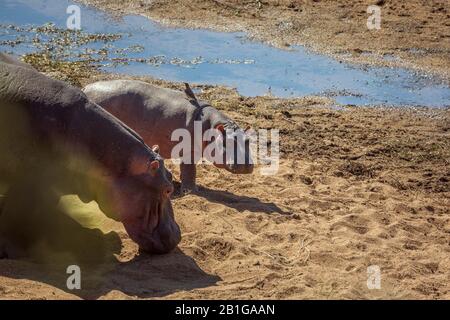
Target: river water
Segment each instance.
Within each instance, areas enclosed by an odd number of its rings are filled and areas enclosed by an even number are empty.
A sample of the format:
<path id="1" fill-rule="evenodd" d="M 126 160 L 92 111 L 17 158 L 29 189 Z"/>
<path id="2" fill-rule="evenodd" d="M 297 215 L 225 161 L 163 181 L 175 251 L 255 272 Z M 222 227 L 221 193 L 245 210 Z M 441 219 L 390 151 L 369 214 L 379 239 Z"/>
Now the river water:
<path id="1" fill-rule="evenodd" d="M 244 33 L 229 33 L 164 27 L 153 21 L 141 16 L 129 15 L 119 19 L 99 10 L 78 4 L 81 10 L 81 27 L 84 35 L 94 33 L 119 35 L 109 41 L 89 41 L 79 44 L 76 40 L 79 35 L 73 35 L 74 43 L 61 43 L 59 34 L 42 34 L 36 27 L 51 23 L 54 27 L 65 29 L 68 16 L 65 9 L 75 2 L 63 0 L 0 0 L 0 51 L 21 54 L 40 51 L 44 46 L 60 58 L 70 60 L 83 60 L 89 54 L 97 58 L 102 70 L 133 75 L 147 75 L 172 81 L 183 81 L 205 84 L 219 84 L 234 87 L 243 95 L 254 96 L 269 94 L 282 97 L 293 97 L 309 95 L 322 95 L 332 97 L 340 104 L 412 106 L 423 106 L 442 107 L 450 105 L 450 88 L 437 79 L 400 68 L 374 67 L 347 64 L 326 56 L 313 53 L 299 46 L 286 50 L 278 49 L 262 43 L 249 40 Z"/>

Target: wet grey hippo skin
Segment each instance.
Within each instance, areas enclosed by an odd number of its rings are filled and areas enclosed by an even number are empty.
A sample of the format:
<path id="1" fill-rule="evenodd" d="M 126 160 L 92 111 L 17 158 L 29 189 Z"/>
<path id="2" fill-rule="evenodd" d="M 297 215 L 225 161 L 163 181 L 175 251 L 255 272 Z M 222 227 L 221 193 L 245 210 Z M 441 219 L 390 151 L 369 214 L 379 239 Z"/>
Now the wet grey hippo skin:
<path id="1" fill-rule="evenodd" d="M 240 129 L 236 123 L 206 102 L 197 100 L 187 84 L 186 92 L 157 87 L 141 81 L 127 80 L 114 80 L 112 81 L 101 81 L 86 86 L 83 90 L 90 99 L 120 119 L 140 134 L 148 145 L 159 144 L 161 155 L 165 158 L 171 158 L 171 151 L 178 141 L 171 141 L 172 132 L 179 128 L 186 128 L 194 137 L 194 120 L 201 121 L 202 125 L 202 133 L 211 128 L 219 128 L 225 135 L 227 130 L 235 130 Z M 220 164 L 214 163 L 217 167 L 225 169 L 230 172 L 242 174 L 253 172 L 253 166 L 249 150 L 249 141 L 246 137 L 245 164 L 228 164 L 224 161 Z M 182 164 L 180 164 L 182 191 L 196 190 L 196 164 Z M 203 143 L 203 149 L 208 144 Z"/>
<path id="2" fill-rule="evenodd" d="M 136 133 L 116 118 L 97 105 L 89 101 L 81 90 L 43 75 L 31 68 L 16 63 L 3 55 L 0 59 L 0 184 L 8 187 L 0 207 L 0 236 L 7 239 L 9 230 L 6 222 L 20 224 L 14 213 L 22 214 L 31 208 L 57 205 L 60 196 L 66 194 L 77 194 L 83 202 L 95 200 L 106 215 L 123 223 L 129 235 L 145 252 L 164 253 L 174 248 L 180 241 L 180 230 L 175 221 L 170 199 L 173 188 L 171 174 L 165 168 L 162 158 L 146 145 Z"/>

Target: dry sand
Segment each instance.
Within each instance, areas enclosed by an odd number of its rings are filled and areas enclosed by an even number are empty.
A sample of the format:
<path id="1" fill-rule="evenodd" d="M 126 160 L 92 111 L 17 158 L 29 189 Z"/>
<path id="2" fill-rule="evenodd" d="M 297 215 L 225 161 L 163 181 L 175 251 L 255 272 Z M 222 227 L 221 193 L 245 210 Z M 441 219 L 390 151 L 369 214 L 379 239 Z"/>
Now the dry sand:
<path id="1" fill-rule="evenodd" d="M 280 128 L 282 153 L 279 172 L 274 176 L 261 176 L 258 169 L 252 175 L 236 176 L 210 166 L 200 166 L 198 181 L 201 188 L 199 193 L 173 199 L 176 219 L 181 226 L 183 237 L 178 249 L 167 255 L 157 256 L 141 255 L 120 224 L 105 218 L 94 203 L 83 205 L 74 197 L 65 197 L 61 207 L 84 225 L 103 230 L 84 229 L 65 223 L 64 233 L 52 240 L 74 250 L 61 254 L 49 254 L 48 244 L 39 244 L 35 250 L 48 253 L 40 258 L 48 263 L 0 259 L 0 298 L 52 299 L 101 298 L 257 299 L 324 299 L 331 298 L 372 299 L 385 298 L 450 299 L 450 165 L 450 111 L 437 109 L 335 108 L 329 99 L 314 97 L 284 100 L 268 97 L 242 98 L 235 91 L 220 87 L 198 86 L 202 91 L 201 97 L 234 118 L 243 126 L 250 124 L 255 128 Z M 74 261 L 82 266 L 82 291 L 71 291 L 66 288 L 66 266 Z M 367 268 L 370 264 L 381 267 L 381 290 L 367 289 Z M 448 57 L 430 54 L 419 60 L 448 71 Z M 81 85 L 102 79 L 119 77 L 93 72 L 79 80 Z M 308 2 L 305 10 L 319 10 L 322 5 L 331 5 L 332 1 Z M 147 81 L 174 88 L 182 88 L 181 84 L 169 83 L 143 78 Z M 448 50 L 448 37 L 439 41 L 441 50 Z M 269 14 L 269 2 L 261 1 L 263 14 Z M 417 46 L 428 47 L 432 43 L 418 38 Z M 159 2 L 153 2 L 156 14 L 165 6 Z M 193 1 L 189 8 L 199 3 L 207 6 L 214 1 Z M 81 258 L 98 261 L 87 263 L 78 262 Z M 168 163 L 177 178 L 179 170 Z M 432 26 L 438 22 L 430 20 Z"/>

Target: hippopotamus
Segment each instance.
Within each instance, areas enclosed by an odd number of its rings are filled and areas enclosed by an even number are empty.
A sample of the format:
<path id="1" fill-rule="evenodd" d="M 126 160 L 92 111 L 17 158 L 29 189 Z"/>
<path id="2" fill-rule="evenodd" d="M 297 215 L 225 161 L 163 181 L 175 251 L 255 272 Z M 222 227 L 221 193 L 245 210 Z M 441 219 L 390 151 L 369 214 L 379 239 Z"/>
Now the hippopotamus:
<path id="1" fill-rule="evenodd" d="M 21 61 L 15 57 L 11 55 L 0 52 L 0 62 L 8 63 L 11 64 L 24 67 L 25 68 L 31 69 L 35 70 L 31 65 Z"/>
<path id="2" fill-rule="evenodd" d="M 178 142 L 171 139 L 172 131 L 181 128 L 187 129 L 191 136 L 194 136 L 194 122 L 198 120 L 201 124 L 201 134 L 210 129 L 215 128 L 223 135 L 223 156 L 220 161 L 210 160 L 215 166 L 236 174 L 247 174 L 253 171 L 253 162 L 251 158 L 249 138 L 244 138 L 243 148 L 235 148 L 227 154 L 225 142 L 227 138 L 237 139 L 233 133 L 239 131 L 243 132 L 247 130 L 243 130 L 231 119 L 206 102 L 197 99 L 187 83 L 184 92 L 158 87 L 142 81 L 132 80 L 114 80 L 110 81 L 102 81 L 90 84 L 83 88 L 84 93 L 93 101 L 123 121 L 140 134 L 148 145 L 156 144 L 160 146 L 160 154 L 165 158 L 172 158 L 172 151 Z M 182 160 L 180 164 L 181 187 L 182 192 L 196 191 L 196 161 L 189 162 Z M 236 160 L 238 152 L 242 152 L 245 161 L 227 161 L 230 157 Z M 209 142 L 203 142 L 201 146 L 202 152 L 213 140 Z M 193 150 L 190 159 L 196 159 Z"/>
<path id="3" fill-rule="evenodd" d="M 152 253 L 167 253 L 179 243 L 181 236 L 179 227 L 175 221 L 170 198 L 173 191 L 172 175 L 164 166 L 163 158 L 148 146 L 138 134 L 118 119 L 88 99 L 82 91 L 63 82 L 49 78 L 30 67 L 14 62 L 13 58 L 3 55 L 0 58 L 0 184 L 6 184 L 7 191 L 0 206 L 0 237 L 7 238 L 8 228 L 3 221 L 14 219 L 14 212 L 19 212 L 22 208 L 47 204 L 57 205 L 60 195 L 76 193 L 83 202 L 96 201 L 105 215 L 122 223 L 130 237 L 144 251 Z"/>

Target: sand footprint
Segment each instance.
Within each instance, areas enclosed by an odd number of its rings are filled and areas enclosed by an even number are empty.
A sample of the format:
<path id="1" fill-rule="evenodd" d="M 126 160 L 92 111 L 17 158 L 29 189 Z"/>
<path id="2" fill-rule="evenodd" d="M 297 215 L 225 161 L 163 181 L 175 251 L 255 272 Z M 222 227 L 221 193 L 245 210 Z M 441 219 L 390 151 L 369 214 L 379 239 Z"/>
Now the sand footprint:
<path id="1" fill-rule="evenodd" d="M 334 231 L 340 228 L 341 227 L 345 227 L 350 230 L 354 232 L 362 235 L 367 233 L 369 230 L 369 225 L 370 221 L 367 218 L 359 216 L 354 214 L 350 214 L 340 218 L 337 222 L 333 223 L 330 227 L 330 231 Z"/>

